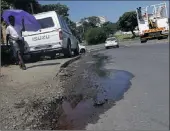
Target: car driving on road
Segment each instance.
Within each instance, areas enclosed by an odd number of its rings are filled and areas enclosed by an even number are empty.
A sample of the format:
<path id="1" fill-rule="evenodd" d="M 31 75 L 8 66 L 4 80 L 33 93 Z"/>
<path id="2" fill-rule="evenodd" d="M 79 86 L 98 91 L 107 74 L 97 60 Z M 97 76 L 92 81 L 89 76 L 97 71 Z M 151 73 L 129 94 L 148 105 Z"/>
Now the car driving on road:
<path id="1" fill-rule="evenodd" d="M 114 47 L 119 48 L 119 44 L 117 39 L 114 37 L 110 37 L 106 39 L 105 48 L 108 49 L 112 47 Z"/>
<path id="2" fill-rule="evenodd" d="M 34 57 L 39 57 L 44 54 L 48 54 L 47 55 L 52 57 L 52 58 L 56 56 L 56 53 L 62 53 L 67 57 L 71 57 L 73 51 L 75 55 L 78 55 L 79 53 L 79 48 L 78 41 L 74 35 L 73 35 L 68 26 L 64 18 L 60 16 L 54 11 L 48 11 L 50 12 L 45 12 L 34 15 L 41 27 L 41 28 L 39 31 L 35 32 L 24 32 L 23 34 L 26 45 L 26 54 L 29 54 Z"/>

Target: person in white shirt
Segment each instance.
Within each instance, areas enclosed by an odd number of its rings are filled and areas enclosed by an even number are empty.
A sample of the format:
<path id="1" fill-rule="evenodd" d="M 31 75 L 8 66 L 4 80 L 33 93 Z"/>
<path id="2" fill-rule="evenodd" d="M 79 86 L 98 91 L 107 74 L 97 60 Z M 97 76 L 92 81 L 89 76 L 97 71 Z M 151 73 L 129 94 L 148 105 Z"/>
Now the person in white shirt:
<path id="1" fill-rule="evenodd" d="M 17 59 L 18 62 L 20 66 L 23 70 L 26 70 L 26 67 L 24 63 L 23 58 L 24 44 L 22 36 L 22 31 L 26 30 L 24 28 L 24 18 L 22 22 L 22 27 L 18 26 L 15 25 L 15 17 L 13 16 L 9 16 L 9 23 L 11 23 L 7 26 L 6 31 L 6 33 L 7 37 L 6 35 L 7 45 L 9 42 L 11 46 L 16 59 Z"/>

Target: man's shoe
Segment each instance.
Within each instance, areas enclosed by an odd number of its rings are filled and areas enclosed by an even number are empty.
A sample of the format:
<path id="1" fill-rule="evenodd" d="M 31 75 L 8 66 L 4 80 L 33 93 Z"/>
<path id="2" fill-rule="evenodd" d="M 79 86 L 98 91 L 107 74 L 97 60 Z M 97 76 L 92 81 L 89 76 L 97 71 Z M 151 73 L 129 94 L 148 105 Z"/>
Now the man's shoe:
<path id="1" fill-rule="evenodd" d="M 24 64 L 22 67 L 23 70 L 26 70 L 26 66 Z"/>
<path id="2" fill-rule="evenodd" d="M 23 70 L 26 70 L 26 66 L 22 64 L 20 64 L 20 68 Z"/>

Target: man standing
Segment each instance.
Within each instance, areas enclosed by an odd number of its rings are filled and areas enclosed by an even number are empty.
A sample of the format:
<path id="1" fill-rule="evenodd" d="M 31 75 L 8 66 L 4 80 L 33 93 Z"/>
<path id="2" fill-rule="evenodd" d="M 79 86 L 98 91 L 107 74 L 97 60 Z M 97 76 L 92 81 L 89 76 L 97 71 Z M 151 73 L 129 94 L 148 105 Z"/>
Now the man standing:
<path id="1" fill-rule="evenodd" d="M 15 25 L 15 18 L 14 16 L 10 16 L 8 17 L 9 21 L 9 24 L 6 29 L 6 33 L 7 37 L 6 36 L 7 43 L 8 45 L 8 41 L 9 42 L 12 48 L 13 52 L 15 56 L 15 57 L 19 63 L 20 68 L 24 70 L 26 70 L 26 67 L 23 60 L 24 44 L 22 36 L 22 31 L 26 30 L 24 28 L 24 18 L 22 22 L 22 27 L 18 26 Z"/>

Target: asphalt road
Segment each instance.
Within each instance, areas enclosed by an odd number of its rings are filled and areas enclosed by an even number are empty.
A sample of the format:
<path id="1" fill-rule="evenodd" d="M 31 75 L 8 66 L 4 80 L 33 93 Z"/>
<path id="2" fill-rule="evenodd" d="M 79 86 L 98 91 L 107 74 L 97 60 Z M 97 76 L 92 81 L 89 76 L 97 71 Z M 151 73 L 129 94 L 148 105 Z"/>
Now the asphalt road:
<path id="1" fill-rule="evenodd" d="M 120 48 L 123 47 L 127 46 L 142 45 L 151 44 L 164 43 L 170 41 L 168 39 L 164 39 L 160 40 L 155 39 L 153 40 L 148 40 L 147 43 L 142 43 L 138 40 L 126 41 L 121 41 L 119 42 Z M 104 43 L 102 44 L 94 45 L 86 46 L 87 50 L 89 51 L 93 51 L 103 49 L 105 48 Z"/>
<path id="2" fill-rule="evenodd" d="M 100 115 L 100 119 L 94 124 L 88 124 L 85 129 L 92 130 L 127 130 L 133 129 L 148 130 L 169 130 L 169 44 L 165 43 L 166 44 L 155 44 L 138 46 L 134 46 L 116 49 L 112 49 L 99 51 L 99 53 L 103 53 L 105 55 L 110 57 L 110 61 L 105 63 L 105 68 L 110 70 L 111 69 L 125 71 L 130 73 L 134 76 L 131 81 L 131 85 L 129 89 L 125 94 L 123 99 L 119 100 L 115 105 L 104 113 Z"/>

